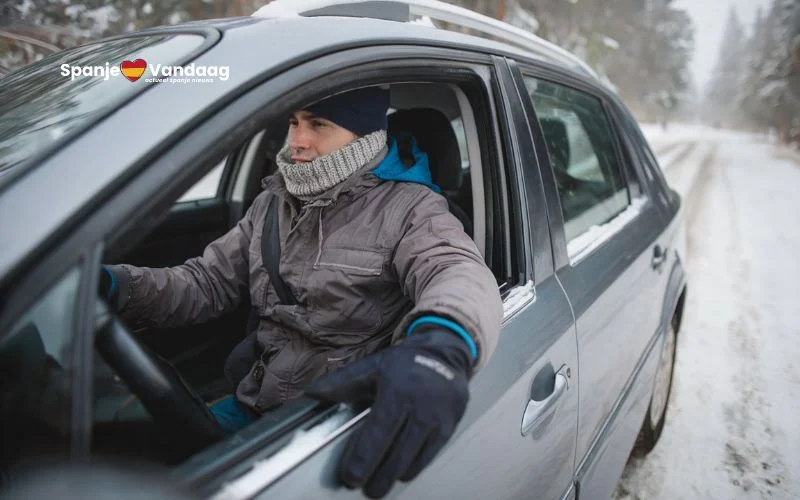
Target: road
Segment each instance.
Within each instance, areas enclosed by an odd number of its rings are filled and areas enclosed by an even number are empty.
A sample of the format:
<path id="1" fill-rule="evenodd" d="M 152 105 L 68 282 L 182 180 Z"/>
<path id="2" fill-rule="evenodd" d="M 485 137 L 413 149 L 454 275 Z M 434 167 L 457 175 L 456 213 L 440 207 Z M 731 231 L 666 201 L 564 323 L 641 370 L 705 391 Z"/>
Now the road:
<path id="1" fill-rule="evenodd" d="M 669 144 L 668 135 L 653 141 L 662 162 L 679 156 L 676 150 L 686 148 L 688 152 L 664 170 L 668 181 L 688 198 L 688 246 L 687 267 L 690 279 L 684 321 L 678 338 L 677 359 L 665 428 L 657 448 L 646 458 L 631 458 L 615 495 L 617 499 L 723 499 L 800 498 L 800 298 L 800 161 L 753 136 L 717 132 L 695 139 L 681 138 L 683 145 Z"/>

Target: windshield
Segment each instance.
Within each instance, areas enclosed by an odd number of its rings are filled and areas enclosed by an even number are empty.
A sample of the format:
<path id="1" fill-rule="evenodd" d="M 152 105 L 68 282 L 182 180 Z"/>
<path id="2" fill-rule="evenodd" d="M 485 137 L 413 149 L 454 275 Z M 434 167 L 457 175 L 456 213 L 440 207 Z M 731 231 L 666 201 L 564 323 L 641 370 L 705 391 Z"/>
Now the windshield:
<path id="1" fill-rule="evenodd" d="M 16 165 L 94 120 L 108 110 L 119 106 L 148 84 L 146 66 L 176 64 L 198 49 L 204 42 L 204 36 L 192 34 L 172 34 L 134 37 L 103 41 L 59 52 L 0 78 L 0 181 Z"/>

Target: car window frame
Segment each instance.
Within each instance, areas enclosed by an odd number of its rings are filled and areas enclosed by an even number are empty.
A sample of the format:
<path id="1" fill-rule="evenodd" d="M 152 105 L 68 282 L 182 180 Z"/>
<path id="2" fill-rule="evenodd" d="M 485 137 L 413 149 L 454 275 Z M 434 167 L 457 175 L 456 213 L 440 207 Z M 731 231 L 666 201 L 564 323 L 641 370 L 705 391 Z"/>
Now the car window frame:
<path id="1" fill-rule="evenodd" d="M 619 125 L 609 101 L 613 100 L 607 95 L 608 90 L 601 88 L 599 82 L 591 82 L 583 77 L 533 61 L 515 58 L 513 63 L 516 65 L 515 78 L 521 96 L 528 96 L 524 80 L 526 76 L 546 81 L 553 84 L 563 86 L 598 99 L 605 114 L 610 130 L 613 148 L 619 164 L 628 197 L 628 203 L 626 209 L 630 207 L 633 200 L 630 181 L 632 174 L 639 184 L 639 195 L 643 200 L 643 210 L 653 201 L 642 189 L 642 181 L 635 172 L 631 157 L 626 151 L 621 141 Z M 547 179 L 548 189 L 553 191 L 548 198 L 548 205 L 551 228 L 554 259 L 556 270 L 568 265 L 576 265 L 598 251 L 617 235 L 636 222 L 638 214 L 612 232 L 601 235 L 593 241 L 588 250 L 582 250 L 570 255 L 567 249 L 568 242 L 566 238 L 563 211 L 549 155 L 541 154 L 543 158 L 540 162 L 543 179 Z M 537 149 L 546 153 L 547 149 L 537 114 L 530 99 L 524 99 L 523 105 L 531 121 L 536 122 L 531 124 L 532 130 L 538 138 Z"/>

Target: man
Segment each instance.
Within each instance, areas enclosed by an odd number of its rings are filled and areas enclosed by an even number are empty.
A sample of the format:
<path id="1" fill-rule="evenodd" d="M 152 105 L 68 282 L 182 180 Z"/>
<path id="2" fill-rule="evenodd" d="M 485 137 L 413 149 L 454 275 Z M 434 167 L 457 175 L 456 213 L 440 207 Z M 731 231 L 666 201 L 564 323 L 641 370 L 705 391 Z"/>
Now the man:
<path id="1" fill-rule="evenodd" d="M 111 300 L 125 320 L 167 326 L 201 322 L 235 309 L 247 289 L 259 318 L 256 355 L 245 359 L 247 369 L 233 396 L 212 408 L 212 413 L 227 433 L 245 426 L 260 414 L 304 393 L 324 401 L 373 402 L 370 415 L 348 446 L 340 473 L 347 487 L 362 487 L 370 497 L 384 496 L 396 480 L 412 480 L 447 442 L 463 414 L 468 400 L 468 379 L 488 360 L 496 344 L 502 317 L 502 305 L 495 279 L 477 249 L 432 182 L 426 155 L 411 141 L 411 155 L 399 153 L 397 140 L 387 137 L 388 91 L 371 87 L 332 96 L 292 115 L 286 144 L 276 157 L 279 172 L 263 180 L 264 189 L 235 228 L 207 246 L 202 256 L 168 269 L 138 268 L 126 265 L 106 267 Z M 281 253 L 279 274 L 296 303 L 283 304 L 262 262 L 262 233 L 267 210 L 278 210 Z"/>

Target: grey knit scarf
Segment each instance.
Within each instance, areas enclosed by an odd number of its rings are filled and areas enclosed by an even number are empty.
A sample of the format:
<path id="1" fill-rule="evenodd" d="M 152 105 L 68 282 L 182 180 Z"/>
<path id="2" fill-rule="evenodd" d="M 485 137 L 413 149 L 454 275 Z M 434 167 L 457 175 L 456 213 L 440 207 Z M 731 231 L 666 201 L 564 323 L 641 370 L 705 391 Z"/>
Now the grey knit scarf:
<path id="1" fill-rule="evenodd" d="M 385 147 L 387 140 L 387 131 L 379 130 L 366 135 L 339 149 L 327 155 L 319 157 L 310 162 L 292 162 L 288 143 L 283 147 L 276 156 L 276 161 L 285 181 L 287 190 L 294 196 L 303 201 L 308 201 L 318 196 L 346 179 L 374 158 Z"/>

